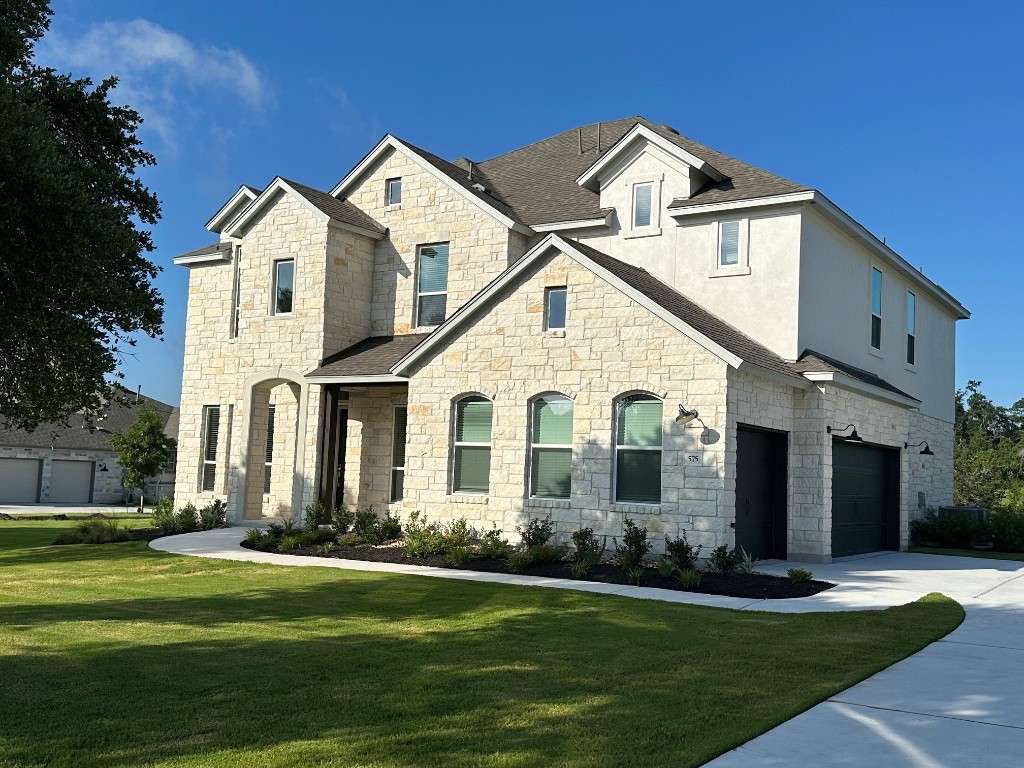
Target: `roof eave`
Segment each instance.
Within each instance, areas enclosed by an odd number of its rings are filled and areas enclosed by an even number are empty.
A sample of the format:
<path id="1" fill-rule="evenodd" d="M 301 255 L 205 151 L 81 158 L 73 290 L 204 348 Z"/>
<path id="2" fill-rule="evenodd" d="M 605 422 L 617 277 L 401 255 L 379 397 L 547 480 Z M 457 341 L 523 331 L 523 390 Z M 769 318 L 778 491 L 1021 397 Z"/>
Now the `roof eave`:
<path id="1" fill-rule="evenodd" d="M 922 402 L 915 398 L 907 396 L 867 383 L 841 372 L 827 371 L 821 372 L 804 372 L 802 376 L 812 383 L 828 383 L 845 389 L 854 391 L 893 403 L 909 409 L 917 409 Z"/>
<path id="2" fill-rule="evenodd" d="M 328 375 L 316 376 L 311 373 L 304 377 L 307 382 L 320 385 L 331 384 L 363 385 L 374 384 L 406 384 L 410 381 L 408 377 L 391 374 L 351 375 Z"/>
<path id="3" fill-rule="evenodd" d="M 192 266 L 197 264 L 214 263 L 221 263 L 229 261 L 229 255 L 225 252 L 219 251 L 208 254 L 186 257 L 174 257 L 173 264 L 177 266 Z"/>
<path id="4" fill-rule="evenodd" d="M 223 205 L 205 225 L 206 229 L 219 235 L 223 229 L 225 224 L 230 223 L 226 216 L 241 203 L 242 198 L 247 198 L 250 205 L 259 195 L 253 192 L 247 185 L 241 185 L 228 201 Z"/>
<path id="5" fill-rule="evenodd" d="M 614 209 L 609 209 L 605 216 L 588 219 L 581 219 L 532 225 L 532 229 L 537 233 L 547 234 L 545 233 L 598 228 L 602 228 L 611 226 L 611 221 L 614 214 Z"/>

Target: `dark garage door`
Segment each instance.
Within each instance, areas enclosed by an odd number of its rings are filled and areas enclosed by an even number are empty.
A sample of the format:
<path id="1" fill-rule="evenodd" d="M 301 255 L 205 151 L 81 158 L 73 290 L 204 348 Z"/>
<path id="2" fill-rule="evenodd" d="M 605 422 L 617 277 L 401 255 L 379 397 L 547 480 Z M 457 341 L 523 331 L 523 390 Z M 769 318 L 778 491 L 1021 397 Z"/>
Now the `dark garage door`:
<path id="1" fill-rule="evenodd" d="M 833 445 L 832 511 L 833 516 L 832 555 L 838 557 L 887 550 L 898 549 L 899 506 L 898 501 L 899 475 L 899 453 L 893 450 L 855 443 L 836 441 Z"/>

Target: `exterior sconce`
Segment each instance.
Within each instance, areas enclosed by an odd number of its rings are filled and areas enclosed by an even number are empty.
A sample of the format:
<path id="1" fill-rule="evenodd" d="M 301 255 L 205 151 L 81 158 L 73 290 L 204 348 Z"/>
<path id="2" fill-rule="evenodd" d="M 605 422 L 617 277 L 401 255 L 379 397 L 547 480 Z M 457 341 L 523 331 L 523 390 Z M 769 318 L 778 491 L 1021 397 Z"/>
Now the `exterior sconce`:
<path id="1" fill-rule="evenodd" d="M 924 455 L 931 456 L 935 454 L 930 448 L 926 440 L 922 442 L 912 447 L 919 448 L 923 445 L 923 449 L 919 451 L 919 455 Z M 904 449 L 908 449 L 912 446 L 908 443 L 904 443 Z"/>
<path id="2" fill-rule="evenodd" d="M 689 423 L 699 418 L 699 412 L 695 409 L 691 410 L 687 410 L 683 404 L 679 404 L 679 413 L 675 420 L 676 423 L 684 426 Z"/>
<path id="3" fill-rule="evenodd" d="M 863 439 L 859 435 L 854 425 L 849 423 L 846 427 L 835 429 L 831 425 L 826 428 L 827 433 L 844 440 L 848 442 L 863 442 Z M 837 432 L 844 432 L 849 429 L 853 430 L 849 436 L 834 434 Z"/>
<path id="4" fill-rule="evenodd" d="M 105 463 L 100 463 L 99 470 L 101 472 L 108 472 L 108 469 Z"/>

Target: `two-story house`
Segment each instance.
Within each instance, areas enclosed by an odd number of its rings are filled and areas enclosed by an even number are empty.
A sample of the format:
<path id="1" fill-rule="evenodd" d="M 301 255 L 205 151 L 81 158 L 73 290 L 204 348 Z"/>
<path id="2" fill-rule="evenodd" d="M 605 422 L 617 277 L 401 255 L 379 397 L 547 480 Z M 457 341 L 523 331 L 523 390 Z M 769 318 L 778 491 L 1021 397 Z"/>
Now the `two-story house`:
<path id="1" fill-rule="evenodd" d="M 825 561 L 833 557 L 906 546 L 909 519 L 923 507 L 951 502 L 955 323 L 970 316 L 961 304 L 822 195 L 688 140 L 669 127 L 634 117 L 571 130 L 487 161 L 447 161 L 388 134 L 328 193 L 278 177 L 263 190 L 242 186 L 207 223 L 219 242 L 176 258 L 190 273 L 176 491 L 179 502 L 226 498 L 232 522 L 299 513 L 310 502 L 424 513 L 436 521 L 462 517 L 481 529 L 498 526 L 510 534 L 528 517 L 551 516 L 563 536 L 582 526 L 619 536 L 626 516 L 647 526 L 657 543 L 682 531 L 702 545 L 737 544 L 755 556 Z"/>

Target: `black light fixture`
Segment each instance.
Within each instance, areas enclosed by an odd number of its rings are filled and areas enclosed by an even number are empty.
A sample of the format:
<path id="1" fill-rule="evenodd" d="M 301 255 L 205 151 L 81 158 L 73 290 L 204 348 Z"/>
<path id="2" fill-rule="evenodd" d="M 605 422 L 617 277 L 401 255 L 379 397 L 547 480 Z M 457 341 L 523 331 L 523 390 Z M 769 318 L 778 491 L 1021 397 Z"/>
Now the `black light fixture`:
<path id="1" fill-rule="evenodd" d="M 926 440 L 922 442 L 913 447 L 919 448 L 923 446 L 922 450 L 919 451 L 920 455 L 926 455 L 931 456 L 935 454 L 930 448 Z M 912 447 L 909 443 L 905 443 L 904 446 L 905 449 Z"/>
<path id="2" fill-rule="evenodd" d="M 683 404 L 679 404 L 679 413 L 675 420 L 677 424 L 685 425 L 699 418 L 699 412 L 695 409 L 687 410 Z"/>
<path id="3" fill-rule="evenodd" d="M 848 442 L 863 442 L 863 439 L 859 435 L 854 425 L 849 423 L 846 427 L 835 429 L 831 425 L 826 428 L 827 433 L 844 440 Z M 849 429 L 853 430 L 849 436 L 834 434 L 837 432 L 844 432 Z"/>
<path id="4" fill-rule="evenodd" d="M 105 463 L 101 463 L 99 467 L 99 471 L 102 472 L 108 472 L 108 469 Z"/>

